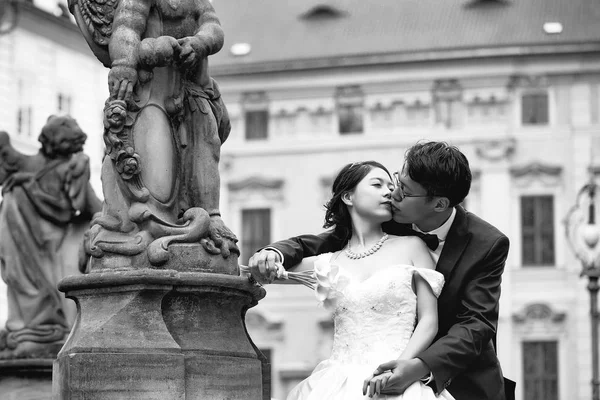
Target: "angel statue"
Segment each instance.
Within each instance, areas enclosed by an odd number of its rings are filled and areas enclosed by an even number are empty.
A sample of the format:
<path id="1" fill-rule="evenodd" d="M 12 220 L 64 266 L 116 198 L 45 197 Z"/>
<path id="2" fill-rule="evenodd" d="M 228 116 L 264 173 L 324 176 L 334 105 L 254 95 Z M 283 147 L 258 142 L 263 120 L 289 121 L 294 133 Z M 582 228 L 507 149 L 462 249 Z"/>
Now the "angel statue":
<path id="1" fill-rule="evenodd" d="M 86 249 L 90 257 L 91 272 L 110 269 L 171 268 L 174 261 L 180 269 L 187 261 L 189 265 L 213 265 L 208 271 L 237 275 L 237 239 L 221 220 L 219 209 L 220 180 L 218 170 L 221 146 L 229 135 L 230 121 L 216 82 L 208 74 L 208 56 L 218 52 L 223 45 L 224 37 L 219 21 L 209 0 L 69 0 L 69 7 L 90 47 L 99 60 L 110 70 L 108 76 L 109 96 L 104 109 L 104 138 L 106 153 L 102 169 L 103 188 L 105 200 L 102 215 L 94 219 L 86 241 Z M 174 243 L 181 251 L 172 251 Z M 186 254 L 183 258 L 173 254 Z"/>
<path id="2" fill-rule="evenodd" d="M 43 146 L 37 154 L 29 156 L 20 153 L 12 147 L 7 132 L 0 132 L 0 183 L 3 197 L 0 209 L 0 273 L 7 286 L 8 316 L 5 329 L 0 331 L 0 359 L 55 356 L 72 326 L 76 312 L 74 303 L 64 298 L 57 289 L 57 282 L 65 276 L 79 273 L 78 249 L 93 214 L 101 210 L 101 204 L 89 182 L 90 173 L 88 157 L 81 152 L 87 137 L 73 118 L 66 116 L 51 116 L 43 128 L 38 138 Z"/>

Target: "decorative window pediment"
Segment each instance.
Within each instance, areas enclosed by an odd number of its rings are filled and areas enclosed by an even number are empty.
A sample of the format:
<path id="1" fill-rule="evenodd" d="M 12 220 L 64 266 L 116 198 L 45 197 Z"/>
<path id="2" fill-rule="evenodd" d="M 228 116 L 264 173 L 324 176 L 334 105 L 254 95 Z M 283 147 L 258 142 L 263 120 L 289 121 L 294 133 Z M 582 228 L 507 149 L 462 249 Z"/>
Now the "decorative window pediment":
<path id="1" fill-rule="evenodd" d="M 512 315 L 513 322 L 518 325 L 535 324 L 563 324 L 567 316 L 565 312 L 558 312 L 548 305 L 541 303 L 534 303 L 526 306 L 519 312 Z"/>
<path id="2" fill-rule="evenodd" d="M 562 177 L 562 167 L 557 165 L 551 165 L 538 162 L 534 162 L 523 166 L 514 167 L 510 169 L 511 174 L 515 182 L 516 186 L 523 187 L 530 187 L 532 183 L 537 182 L 547 187 L 560 185 Z"/>
<path id="3" fill-rule="evenodd" d="M 477 145 L 476 150 L 477 155 L 486 160 L 491 161 L 499 161 L 507 159 L 514 153 L 516 145 L 516 141 L 513 137 L 509 139 L 505 140 L 488 141 L 482 142 Z"/>
<path id="4" fill-rule="evenodd" d="M 523 89 L 546 89 L 548 86 L 548 78 L 545 76 L 523 75 L 514 75 L 509 78 L 509 81 L 507 87 L 510 89 L 520 88 Z"/>
<path id="5" fill-rule="evenodd" d="M 258 197 L 262 199 L 273 201 L 279 201 L 283 200 L 283 189 L 284 181 L 281 179 L 276 179 L 254 176 L 238 181 L 231 182 L 227 185 L 231 202 L 247 202 L 248 199 Z"/>

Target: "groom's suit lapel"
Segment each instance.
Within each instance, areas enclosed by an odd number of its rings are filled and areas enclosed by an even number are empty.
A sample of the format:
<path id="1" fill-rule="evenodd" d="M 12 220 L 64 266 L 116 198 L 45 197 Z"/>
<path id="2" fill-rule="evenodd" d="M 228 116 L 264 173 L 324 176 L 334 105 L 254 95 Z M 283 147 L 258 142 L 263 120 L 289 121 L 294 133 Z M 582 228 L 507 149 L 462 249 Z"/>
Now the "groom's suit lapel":
<path id="1" fill-rule="evenodd" d="M 471 234 L 468 230 L 468 223 L 465 210 L 461 206 L 457 206 L 455 219 L 449 231 L 436 267 L 436 270 L 444 275 L 447 282 L 452 271 L 463 253 L 471 238 Z"/>

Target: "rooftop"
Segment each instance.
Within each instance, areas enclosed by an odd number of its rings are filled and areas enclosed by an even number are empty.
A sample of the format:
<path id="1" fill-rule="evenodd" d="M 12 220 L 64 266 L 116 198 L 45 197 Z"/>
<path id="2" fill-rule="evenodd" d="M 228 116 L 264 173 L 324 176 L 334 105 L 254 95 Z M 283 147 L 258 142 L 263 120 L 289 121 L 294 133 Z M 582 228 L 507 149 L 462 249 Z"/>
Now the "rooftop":
<path id="1" fill-rule="evenodd" d="M 225 32 L 225 45 L 221 52 L 211 58 L 211 69 L 218 74 L 242 70 L 246 72 L 270 70 L 319 67 L 352 63 L 399 61 L 416 61 L 455 55 L 483 56 L 578 51 L 600 51 L 600 3 L 596 0 L 325 0 L 254 0 L 250 1 L 214 0 L 213 3 Z"/>

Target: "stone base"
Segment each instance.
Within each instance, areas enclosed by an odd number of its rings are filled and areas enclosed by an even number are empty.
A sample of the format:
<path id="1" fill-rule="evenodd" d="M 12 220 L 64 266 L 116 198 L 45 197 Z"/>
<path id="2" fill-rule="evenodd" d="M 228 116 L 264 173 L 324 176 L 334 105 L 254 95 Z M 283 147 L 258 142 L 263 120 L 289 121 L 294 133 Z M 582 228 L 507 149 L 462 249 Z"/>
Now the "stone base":
<path id="1" fill-rule="evenodd" d="M 68 277 L 59 283 L 59 289 L 77 303 L 79 312 L 70 336 L 54 364 L 53 395 L 55 400 L 77 399 L 180 400 L 259 400 L 268 399 L 269 393 L 263 393 L 262 363 L 258 351 L 249 338 L 244 323 L 245 312 L 264 296 L 264 289 L 251 285 L 245 277 L 209 273 L 147 270 L 119 271 Z"/>
<path id="2" fill-rule="evenodd" d="M 176 243 L 169 246 L 168 250 L 169 254 L 169 258 L 164 264 L 158 265 L 153 265 L 149 262 L 147 254 L 145 251 L 134 256 L 121 255 L 109 253 L 100 258 L 90 257 L 89 271 L 92 273 L 98 273 L 125 270 L 154 269 L 157 270 L 168 270 L 182 272 L 195 272 L 223 274 L 237 276 L 239 275 L 238 258 L 236 254 L 232 254 L 226 259 L 219 255 L 217 256 L 207 254 L 202 245 L 198 244 L 186 244 Z"/>
<path id="3" fill-rule="evenodd" d="M 52 397 L 52 367 L 53 359 L 16 359 L 12 360 L 0 360 L 0 397 L 3 400 L 50 400 Z"/>

